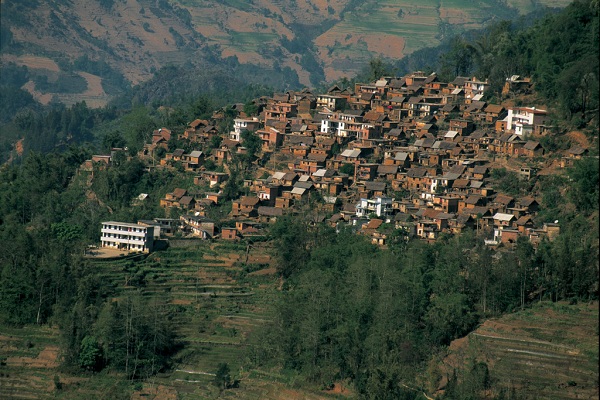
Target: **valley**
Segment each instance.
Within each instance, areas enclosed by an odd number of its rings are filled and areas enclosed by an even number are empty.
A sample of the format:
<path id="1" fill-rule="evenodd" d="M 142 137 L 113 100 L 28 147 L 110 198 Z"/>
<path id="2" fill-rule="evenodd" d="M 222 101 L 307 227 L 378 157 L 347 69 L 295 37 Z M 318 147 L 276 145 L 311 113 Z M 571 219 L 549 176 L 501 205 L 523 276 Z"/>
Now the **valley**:
<path id="1" fill-rule="evenodd" d="M 151 78 L 156 71 L 167 65 L 218 65 L 229 57 L 242 65 L 252 65 L 278 75 L 280 66 L 290 68 L 297 76 L 300 85 L 310 87 L 357 74 L 375 57 L 397 60 L 422 48 L 435 46 L 454 35 L 468 30 L 481 28 L 493 21 L 514 18 L 539 9 L 544 6 L 563 7 L 570 3 L 565 0 L 547 0 L 534 2 L 511 1 L 506 4 L 491 0 L 476 3 L 461 1 L 439 1 L 429 6 L 415 0 L 395 2 L 337 0 L 328 2 L 309 0 L 296 1 L 282 0 L 275 2 L 257 0 L 252 2 L 123 0 L 83 1 L 73 4 L 58 0 L 46 2 L 6 0 L 2 2 L 2 19 L 5 41 L 0 56 L 1 63 L 13 62 L 27 67 L 35 77 L 46 77 L 50 83 L 57 81 L 57 73 L 89 73 L 84 77 L 92 87 L 69 90 L 50 88 L 41 91 L 35 81 L 30 81 L 24 86 L 41 104 L 48 104 L 53 98 L 68 105 L 84 100 L 92 107 L 103 106 L 117 92 L 125 90 L 125 82 L 135 85 Z M 85 66 L 78 62 L 83 56 L 92 61 Z M 32 24 L 29 17 L 36 14 L 36 23 Z"/>

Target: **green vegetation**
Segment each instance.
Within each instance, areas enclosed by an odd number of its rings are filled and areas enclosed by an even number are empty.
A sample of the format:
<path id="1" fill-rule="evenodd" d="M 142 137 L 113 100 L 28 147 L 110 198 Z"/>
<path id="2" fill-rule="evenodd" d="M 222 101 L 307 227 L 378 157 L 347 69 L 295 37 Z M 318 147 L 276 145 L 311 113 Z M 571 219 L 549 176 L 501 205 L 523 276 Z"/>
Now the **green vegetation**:
<path id="1" fill-rule="evenodd" d="M 220 363 L 217 370 L 213 384 L 218 387 L 222 390 L 229 388 L 231 386 L 231 382 L 230 369 L 227 363 Z"/>
<path id="2" fill-rule="evenodd" d="M 536 254 L 527 241 L 519 241 L 515 252 L 502 252 L 497 258 L 476 238 L 467 234 L 430 245 L 411 243 L 393 254 L 380 250 L 368 243 L 360 236 L 344 231 L 336 233 L 328 228 L 311 228 L 299 219 L 283 218 L 276 223 L 272 231 L 277 247 L 280 273 L 287 278 L 283 297 L 277 305 L 277 317 L 270 329 L 269 346 L 273 359 L 286 370 L 296 371 L 309 382 L 319 385 L 349 379 L 360 393 L 368 398 L 414 398 L 404 385 L 414 386 L 423 363 L 452 341 L 472 330 L 482 318 L 507 312 L 527 306 L 533 293 L 554 301 L 576 297 L 582 299 L 596 298 L 594 263 L 589 257 L 595 258 L 585 234 L 576 232 L 584 222 L 587 231 L 596 229 L 592 237 L 597 237 L 597 229 L 580 217 L 567 224 L 567 232 L 555 243 L 545 242 Z M 485 365 L 473 365 L 471 383 L 463 383 L 477 393 L 489 386 Z M 583 272 L 573 265 L 586 266 Z M 567 263 L 565 257 L 574 257 Z"/>
<path id="3" fill-rule="evenodd" d="M 79 145 L 93 141 L 92 129 L 96 128 L 99 124 L 115 117 L 115 109 L 89 109 L 85 103 L 78 103 L 69 108 L 59 105 L 55 109 L 42 113 L 34 113 L 30 111 L 17 114 L 14 119 L 14 123 L 23 133 L 25 154 L 30 151 L 43 152 L 50 152 L 56 150 L 65 150 L 74 145 Z"/>
<path id="4" fill-rule="evenodd" d="M 506 168 L 500 168 L 498 169 L 493 169 L 490 175 L 493 180 L 495 189 L 500 192 L 512 196 L 525 196 L 531 192 L 532 186 L 533 183 L 520 177 L 516 172 L 506 170 Z"/>
<path id="5" fill-rule="evenodd" d="M 173 169 L 156 169 L 135 156 L 159 126 L 181 131 L 192 119 L 209 117 L 214 108 L 223 113 L 218 130 L 227 133 L 236 114 L 234 107 L 223 107 L 235 93 L 251 113 L 259 111 L 249 100 L 268 91 L 267 86 L 239 86 L 240 80 L 226 80 L 226 73 L 215 77 L 228 82 L 216 88 L 210 79 L 196 85 L 184 85 L 191 72 L 178 67 L 168 67 L 108 108 L 92 110 L 83 102 L 69 108 L 60 106 L 36 114 L 28 99 L 19 99 L 19 86 L 29 79 L 29 71 L 7 63 L 2 93 L 14 94 L 14 111 L 3 96 L 2 107 L 18 113 L 10 123 L 24 134 L 25 155 L 0 169 L 0 248 L 0 299 L 0 324 L 3 336 L 24 337 L 12 347 L 16 356 L 34 358 L 52 344 L 60 347 L 61 372 L 44 378 L 59 398 L 87 397 L 96 390 L 111 398 L 128 397 L 147 382 L 177 386 L 187 398 L 215 397 L 258 375 L 290 385 L 322 389 L 343 381 L 361 398 L 417 399 L 437 389 L 429 364 L 442 356 L 451 342 L 473 331 L 483 320 L 519 310 L 522 316 L 544 303 L 598 301 L 598 162 L 593 157 L 575 161 L 565 174 L 524 181 L 505 168 L 490 171 L 496 189 L 516 197 L 536 190 L 543 196 L 538 223 L 560 220 L 561 232 L 553 241 L 543 240 L 536 249 L 528 241 L 519 239 L 512 249 L 491 250 L 475 232 L 441 237 L 434 245 L 418 241 L 390 240 L 389 249 L 380 249 L 349 229 L 338 232 L 325 224 L 313 224 L 306 209 L 283 217 L 271 226 L 267 239 L 234 243 L 181 240 L 165 251 L 116 260 L 95 261 L 82 257 L 88 244 L 97 242 L 100 222 L 109 219 L 129 221 L 166 215 L 157 200 L 176 188 L 193 189 L 192 177 Z M 529 30 L 519 31 L 500 23 L 475 42 L 455 40 L 444 64 L 452 72 L 481 72 L 496 88 L 510 58 L 539 81 L 544 99 L 555 98 L 568 124 L 596 128 L 591 111 L 598 108 L 598 94 L 591 86 L 597 78 L 597 62 L 584 67 L 579 61 L 597 55 L 597 38 L 587 33 L 597 31 L 597 9 L 590 18 L 581 10 L 591 2 L 576 2 L 561 15 L 549 17 Z M 484 393 L 497 398 L 520 398 L 494 378 L 490 364 L 474 359 L 465 364 L 465 370 L 449 376 L 444 398 L 479 398 Z M 245 192 L 241 181 L 253 174 L 262 143 L 255 133 L 242 132 L 245 153 L 234 155 L 223 192 L 226 201 L 206 212 L 220 225 L 227 223 L 231 202 Z M 573 59 L 552 54 L 550 43 L 566 46 L 549 26 L 560 26 L 566 38 L 582 37 L 581 46 L 572 46 Z M 110 168 L 93 166 L 91 172 L 79 167 L 96 151 L 107 152 L 118 146 Z M 369 79 L 392 70 L 382 59 L 374 59 L 369 65 Z M 100 73 L 107 66 L 81 58 L 78 65 Z M 562 96 L 560 81 L 568 78 L 577 84 L 569 96 Z M 527 331 L 535 339 L 550 340 L 549 334 L 536 325 Z M 68 383 L 62 372 L 88 380 L 80 388 Z M 148 193 L 151 200 L 135 206 L 131 202 L 141 193 Z M 553 57 L 529 52 L 542 43 Z M 586 348 L 583 356 L 597 359 L 597 348 Z M 217 148 L 221 139 L 213 139 L 201 151 Z M 348 163 L 339 170 L 352 175 L 355 167 Z M 171 150 L 181 145 L 175 137 L 169 144 Z M 581 80 L 573 80 L 577 69 L 584 71 Z M 515 50 L 500 39 L 521 45 Z"/>
<path id="6" fill-rule="evenodd" d="M 80 93 L 87 90 L 87 81 L 80 75 L 73 73 L 59 73 L 52 82 L 47 75 L 36 75 L 32 78 L 35 83 L 35 89 L 43 93 Z"/>
<path id="7" fill-rule="evenodd" d="M 39 106 L 30 93 L 20 88 L 30 79 L 30 74 L 28 68 L 24 66 L 20 67 L 11 62 L 3 63 L 0 69 L 0 123 L 3 124 L 10 122 L 17 114 L 30 110 L 37 110 Z"/>
<path id="8" fill-rule="evenodd" d="M 471 37 L 454 37 L 449 45 L 450 51 L 445 53 L 442 57 L 439 71 L 452 75 L 465 75 L 474 74 L 481 79 L 489 79 L 492 94 L 498 98 L 506 78 L 513 75 L 532 76 L 536 83 L 536 89 L 544 100 L 558 108 L 568 122 L 577 127 L 583 126 L 590 121 L 598 123 L 596 118 L 598 106 L 599 47 L 598 30 L 599 32 L 598 6 L 592 1 L 578 1 L 573 2 L 561 13 L 547 16 L 530 27 L 522 27 L 515 23 L 505 21 L 494 24 L 481 33 L 477 33 Z"/>
<path id="9" fill-rule="evenodd" d="M 245 102 L 264 95 L 271 95 L 273 91 L 272 87 L 281 87 L 283 81 L 274 81 L 281 78 L 268 71 L 260 71 L 250 66 L 237 65 L 237 60 L 234 65 L 238 72 L 234 75 L 229 72 L 233 67 L 222 63 L 218 68 L 205 65 L 194 67 L 190 65 L 180 66 L 168 66 L 158 70 L 152 79 L 136 87 L 130 95 L 124 96 L 116 100 L 115 104 L 123 104 L 126 108 L 132 105 L 152 105 L 157 107 L 161 105 L 188 105 L 199 98 L 210 99 L 210 111 L 229 103 L 237 101 Z M 252 84 L 259 81 L 263 82 L 260 84 Z M 198 117 L 197 113 L 192 119 Z M 250 75 L 254 76 L 251 80 Z"/>
<path id="10" fill-rule="evenodd" d="M 599 175 L 597 159 L 587 158 L 576 163 L 570 170 L 568 175 L 573 182 L 572 188 L 569 192 L 570 199 L 576 206 L 579 209 L 586 213 L 590 213 L 597 209 L 599 198 L 599 189 L 598 187 Z"/>

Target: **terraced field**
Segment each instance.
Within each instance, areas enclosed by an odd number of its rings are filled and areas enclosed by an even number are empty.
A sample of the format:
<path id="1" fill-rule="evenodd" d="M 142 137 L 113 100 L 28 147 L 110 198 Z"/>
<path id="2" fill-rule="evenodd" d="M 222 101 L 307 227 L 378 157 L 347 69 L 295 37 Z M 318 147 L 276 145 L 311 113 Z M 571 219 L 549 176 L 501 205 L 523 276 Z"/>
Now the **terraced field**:
<path id="1" fill-rule="evenodd" d="M 282 47 L 281 38 L 306 40 L 307 33 L 295 28 L 294 24 L 313 27 L 309 30 L 318 36 L 310 39 L 328 81 L 340 78 L 353 76 L 374 56 L 399 59 L 421 48 L 438 45 L 443 38 L 471 29 L 480 29 L 493 20 L 511 19 L 517 14 L 523 15 L 546 5 L 550 6 L 565 7 L 569 0 L 544 0 L 535 2 L 522 0 L 503 2 L 496 0 L 473 2 L 462 0 L 440 0 L 432 2 L 414 0 L 392 1 L 367 0 L 362 2 L 346 1 L 288 0 L 246 2 L 234 0 L 223 1 L 216 4 L 210 1 L 176 0 L 190 12 L 195 29 L 205 37 L 211 45 L 217 45 L 223 57 L 236 56 L 241 63 L 271 65 L 275 60 L 298 71 L 302 70 L 295 56 Z M 301 83 L 310 86 L 309 77 L 299 73 Z"/>
<path id="2" fill-rule="evenodd" d="M 99 261 L 91 265 L 114 290 L 114 296 L 118 298 L 129 291 L 140 290 L 143 296 L 159 304 L 167 304 L 182 347 L 174 357 L 173 368 L 141 384 L 132 384 L 113 372 L 102 372 L 95 375 L 75 374 L 60 368 L 59 337 L 58 330 L 50 327 L 0 328 L 0 399 L 62 398 L 67 399 L 105 398 L 162 399 L 315 399 L 352 398 L 352 392 L 289 389 L 295 376 L 284 376 L 269 370 L 243 369 L 246 358 L 253 356 L 249 334 L 273 318 L 273 303 L 277 299 L 280 282 L 274 271 L 270 247 L 259 243 L 248 249 L 244 243 L 223 243 L 213 244 L 197 241 L 152 254 L 136 261 L 131 259 Z M 598 398 L 598 302 L 591 304 L 541 303 L 529 309 L 497 319 L 488 320 L 467 337 L 453 342 L 440 369 L 442 377 L 475 361 L 486 362 L 494 385 L 515 388 L 531 398 L 562 399 Z M 220 392 L 212 383 L 218 365 L 224 361 L 230 366 L 232 378 L 240 380 L 239 388 Z"/>
<path id="3" fill-rule="evenodd" d="M 141 385 L 133 386 L 114 373 L 76 376 L 60 369 L 59 336 L 58 330 L 45 327 L 28 327 L 20 329 L 0 329 L 0 399 L 47 398 L 52 397 L 72 399 L 107 398 L 129 398 L 129 394 L 135 389 L 133 398 L 182 399 L 236 398 L 251 399 L 312 399 L 331 398 L 333 394 L 285 389 L 284 383 L 289 383 L 290 378 L 264 371 L 241 369 L 251 345 L 246 339 L 251 332 L 271 319 L 273 315 L 272 305 L 278 294 L 279 280 L 275 273 L 268 245 L 258 243 L 248 249 L 245 244 L 225 243 L 214 244 L 198 241 L 152 254 L 140 260 L 129 259 L 97 261 L 91 265 L 108 285 L 113 287 L 116 299 L 130 291 L 140 290 L 144 297 L 158 304 L 167 304 L 182 348 L 175 356 L 172 370 L 158 375 Z M 240 380 L 240 388 L 221 393 L 212 383 L 219 364 L 225 362 L 230 366 L 232 378 Z"/>
<path id="4" fill-rule="evenodd" d="M 0 335 L 0 392 L 0 398 L 16 398 L 31 399 L 38 398 L 39 394 L 53 389 L 53 378 L 45 373 L 49 368 L 55 368 L 58 348 L 54 339 L 57 335 L 56 331 L 49 329 L 35 328 L 16 329 L 2 328 Z"/>
<path id="5" fill-rule="evenodd" d="M 112 263 L 103 266 L 105 278 L 117 285 L 130 279 L 143 289 L 143 295 L 159 304 L 167 301 L 173 313 L 173 323 L 183 347 L 182 351 L 175 355 L 176 367 L 168 373 L 156 377 L 153 382 L 173 389 L 182 398 L 207 398 L 218 392 L 211 382 L 219 364 L 225 362 L 230 366 L 233 376 L 237 375 L 245 356 L 245 338 L 255 328 L 271 318 L 270 301 L 276 286 L 275 275 L 265 275 L 249 279 L 243 269 L 257 268 L 258 261 L 261 266 L 270 267 L 271 259 L 268 255 L 261 258 L 251 253 L 245 264 L 245 245 L 225 244 L 211 246 L 203 241 L 196 245 L 169 249 L 168 251 L 154 253 L 143 261 L 134 264 Z M 126 290 L 127 286 L 120 286 L 121 290 Z"/>
<path id="6" fill-rule="evenodd" d="M 511 19 L 546 6 L 565 7 L 572 0 L 485 0 L 474 2 L 463 0 L 441 0 L 426 2 L 415 0 L 326 0 L 219 0 L 176 0 L 159 2 L 148 0 L 97 1 L 84 0 L 76 2 L 28 2 L 28 7 L 7 7 L 3 13 L 12 16 L 3 20 L 12 32 L 15 48 L 5 48 L 0 56 L 2 62 L 15 62 L 51 77 L 65 68 L 59 61 L 72 61 L 85 54 L 92 60 L 104 60 L 134 85 L 150 79 L 155 71 L 168 64 L 181 65 L 198 59 L 219 65 L 218 57 L 236 57 L 241 64 L 251 64 L 270 69 L 276 64 L 296 70 L 301 84 L 312 88 L 314 78 L 322 79 L 321 67 L 327 82 L 343 77 L 353 77 L 374 57 L 397 59 L 424 47 L 436 46 L 443 39 L 466 30 L 481 28 L 494 20 Z M 104 106 L 112 93 L 104 93 L 99 83 L 106 75 L 85 76 L 88 87 L 75 92 L 43 93 L 36 91 L 32 82 L 25 88 L 44 104 L 49 103 L 53 96 L 69 105 L 84 100 L 92 107 Z M 36 24 L 26 24 L 35 13 Z M 309 55 L 309 61 L 302 58 Z"/>
<path id="7" fill-rule="evenodd" d="M 450 347 L 450 354 L 445 360 L 445 369 L 469 365 L 472 360 L 483 361 L 488 365 L 491 378 L 498 386 L 517 389 L 519 393 L 530 398 L 559 399 L 597 399 L 599 394 L 598 383 L 598 301 L 591 304 L 569 305 L 565 303 L 541 303 L 529 309 L 497 319 L 487 321 L 467 337 L 454 342 Z"/>

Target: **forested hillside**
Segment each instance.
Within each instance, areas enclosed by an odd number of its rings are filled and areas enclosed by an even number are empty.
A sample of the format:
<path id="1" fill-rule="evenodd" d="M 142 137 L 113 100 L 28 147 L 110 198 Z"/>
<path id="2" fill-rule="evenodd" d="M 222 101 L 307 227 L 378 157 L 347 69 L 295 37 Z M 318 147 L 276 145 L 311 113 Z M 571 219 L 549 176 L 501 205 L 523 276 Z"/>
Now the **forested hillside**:
<path id="1" fill-rule="evenodd" d="M 464 398 L 531 399 L 533 389 L 507 384 L 489 365 L 473 354 L 466 369 L 452 373 L 439 366 L 452 342 L 469 334 L 487 320 L 549 305 L 568 313 L 580 312 L 581 305 L 598 303 L 599 176 L 598 153 L 598 1 L 576 1 L 562 12 L 525 27 L 500 22 L 484 32 L 453 39 L 450 51 L 426 62 L 422 57 L 400 65 L 375 58 L 355 81 L 371 82 L 414 64 L 437 69 L 449 79 L 472 74 L 491 83 L 486 98 L 513 105 L 544 104 L 552 117 L 549 132 L 538 140 L 545 153 L 532 159 L 544 172 L 523 180 L 507 168 L 516 158 L 490 156 L 495 163 L 488 178 L 499 193 L 535 196 L 540 202 L 535 224 L 560 224 L 560 233 L 552 239 L 543 238 L 535 245 L 523 236 L 508 245 L 487 245 L 477 217 L 475 228 L 460 234 L 441 234 L 434 243 L 407 238 L 406 231 L 382 220 L 378 231 L 389 233 L 385 247 L 377 246 L 351 226 L 335 228 L 325 222 L 333 212 L 322 195 L 311 197 L 291 212 L 265 224 L 266 229 L 235 243 L 215 239 L 204 241 L 171 236 L 173 246 L 148 256 L 135 254 L 120 260 L 95 261 L 86 256 L 99 239 L 101 221 L 134 221 L 172 216 L 159 202 L 177 188 L 212 190 L 175 160 L 160 164 L 166 152 L 195 150 L 181 135 L 195 119 L 216 135 L 200 147 L 206 155 L 226 145 L 236 117 L 260 114 L 261 96 L 274 94 L 268 85 L 246 85 L 223 74 L 217 87 L 208 81 L 185 83 L 198 70 L 169 66 L 105 108 L 89 108 L 85 102 L 42 109 L 26 96 L 16 96 L 10 112 L 26 106 L 14 116 L 6 117 L 7 138 L 23 139 L 0 170 L 0 373 L 6 388 L 26 380 L 30 371 L 14 361 L 53 339 L 60 366 L 49 367 L 57 377 L 43 395 L 81 399 L 106 384 L 108 396 L 130 397 L 131 392 L 166 384 L 184 398 L 252 398 L 258 382 L 275 382 L 287 388 L 308 390 L 304 397 L 333 396 L 340 383 L 351 390 L 339 396 L 380 399 Z M 206 212 L 218 229 L 237 225 L 231 215 L 234 202 L 249 191 L 247 183 L 273 175 L 268 164 L 289 166 L 274 154 L 264 158 L 259 137 L 243 131 L 244 148 L 220 166 L 212 159 L 203 160 L 204 171 L 230 174 L 217 203 Z M 534 86 L 527 95 L 502 94 L 501 88 L 508 75 L 530 76 Z M 156 153 L 144 154 L 144 148 L 161 127 L 174 133 Z M 565 150 L 586 142 L 585 156 L 559 168 Z M 578 343 L 560 342 L 579 356 L 597 360 L 598 347 L 580 348 Z M 10 64 L 11 81 L 22 83 L 28 79 L 28 70 Z M 112 153 L 111 164 L 86 164 L 93 155 Z M 565 397 L 566 388 L 557 386 L 548 391 L 557 398 Z M 203 376 L 181 383 L 183 373 Z M 4 163 L 9 157 L 9 142 L 3 142 Z M 336 82 L 351 89 L 352 79 Z M 563 383 L 576 391 L 577 381 Z M 280 393 L 264 398 L 282 398 Z"/>
<path id="2" fill-rule="evenodd" d="M 529 307 L 538 301 L 597 301 L 598 289 L 598 170 L 596 161 L 578 163 L 569 173 L 570 180 L 542 189 L 544 199 L 553 199 L 556 189 L 564 193 L 560 204 L 555 204 L 552 215 L 561 221 L 561 235 L 554 242 L 543 242 L 536 251 L 528 241 L 518 241 L 515 250 L 492 252 L 473 234 L 442 238 L 435 245 L 400 240 L 387 250 L 378 249 L 362 236 L 343 231 L 338 233 L 326 226 L 312 227 L 303 216 L 280 219 L 269 232 L 274 241 L 278 272 L 284 278 L 282 288 L 270 301 L 275 305 L 273 321 L 248 339 L 255 343 L 247 367 L 260 370 L 276 368 L 298 374 L 297 385 L 328 387 L 340 380 L 366 398 L 414 398 L 416 388 L 431 393 L 437 388 L 435 379 L 424 367 L 452 341 L 466 334 L 487 318 Z M 100 279 L 93 264 L 81 258 L 87 243 L 97 241 L 100 220 L 133 220 L 159 216 L 163 210 L 153 206 L 131 207 L 128 201 L 140 192 L 148 192 L 156 199 L 166 192 L 165 184 L 174 184 L 184 176 L 165 172 L 148 175 L 137 161 L 123 163 L 118 173 L 106 171 L 96 178 L 95 191 L 90 193 L 85 176 L 74 173 L 85 154 L 68 152 L 43 158 L 32 152 L 21 167 L 4 168 L 1 177 L 1 230 L 2 255 L 1 296 L 2 326 L 53 325 L 60 327 L 63 362 L 73 368 L 117 370 L 139 379 L 169 366 L 168 357 L 176 348 L 166 311 L 153 316 L 143 294 L 162 264 L 131 263 L 122 269 L 133 291 L 113 308 L 109 304 L 119 287 Z M 147 340 L 110 326 L 131 312 L 149 317 L 135 320 L 134 330 L 160 339 L 160 347 L 146 347 Z M 127 365 L 134 355 L 125 347 L 140 340 L 136 359 L 140 364 L 133 371 Z M 477 396 L 480 382 L 456 391 Z M 496 395 L 504 386 L 498 381 L 491 387 Z"/>
<path id="3" fill-rule="evenodd" d="M 323 383 L 349 380 L 365 398 L 414 398 L 414 389 L 437 384 L 423 369 L 427 362 L 453 340 L 468 333 L 487 317 L 512 311 L 543 298 L 555 300 L 569 298 L 590 299 L 596 297 L 597 285 L 596 269 L 597 263 L 597 229 L 592 227 L 583 210 L 578 210 L 579 216 L 571 219 L 559 243 L 547 243 L 536 251 L 526 241 L 518 242 L 515 251 L 495 253 L 486 248 L 481 240 L 469 235 L 438 241 L 434 246 L 420 243 L 399 244 L 383 252 L 353 234 L 325 229 L 311 229 L 298 220 L 281 220 L 273 229 L 283 275 L 287 274 L 286 287 L 277 307 L 278 316 L 274 324 L 266 329 L 269 338 L 264 351 L 286 368 L 300 372 L 307 380 Z M 596 230 L 591 236 L 579 232 L 589 229 Z M 479 393 L 473 392 L 471 396 L 478 399 Z"/>

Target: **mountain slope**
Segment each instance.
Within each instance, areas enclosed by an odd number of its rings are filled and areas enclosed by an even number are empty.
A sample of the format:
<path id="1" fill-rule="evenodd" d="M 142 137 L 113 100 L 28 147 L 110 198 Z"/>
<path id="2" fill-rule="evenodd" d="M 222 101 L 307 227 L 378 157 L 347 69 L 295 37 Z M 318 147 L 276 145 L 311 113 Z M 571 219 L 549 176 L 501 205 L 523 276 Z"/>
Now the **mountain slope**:
<path id="1" fill-rule="evenodd" d="M 493 20 L 514 18 L 521 14 L 548 6 L 566 6 L 567 0 L 512 1 L 486 0 L 475 3 L 458 0 L 441 0 L 427 4 L 414 0 L 393 1 L 319 0 L 248 0 L 82 0 L 2 0 L 2 21 L 1 59 L 3 64 L 11 62 L 29 67 L 32 79 L 24 88 L 42 102 L 48 103 L 58 93 L 55 99 L 67 103 L 86 98 L 85 94 L 93 95 L 98 105 L 107 100 L 98 91 L 93 79 L 100 79 L 105 94 L 111 95 L 126 84 L 125 80 L 135 84 L 148 80 L 155 71 L 166 65 L 202 64 L 217 65 L 226 59 L 235 64 L 254 65 L 280 76 L 296 75 L 300 85 L 313 86 L 345 76 L 352 77 L 375 56 L 397 59 L 424 47 L 438 45 L 442 39 L 464 30 L 482 27 Z M 81 76 L 78 72 L 86 72 L 97 77 Z M 69 94 L 81 95 L 69 102 Z M 77 82 L 69 87 L 64 81 Z"/>
<path id="2" fill-rule="evenodd" d="M 517 389 L 523 398 L 569 399 L 584 398 L 589 399 L 598 397 L 598 302 L 570 305 L 566 303 L 545 303 L 541 302 L 529 309 L 506 315 L 500 318 L 488 320 L 466 337 L 453 342 L 448 349 L 448 354 L 440 365 L 441 388 L 453 391 L 452 396 L 464 397 L 465 383 L 469 381 L 469 368 L 477 362 L 486 364 L 489 368 L 489 378 L 492 391 Z M 460 386 L 456 389 L 451 389 L 448 380 L 453 374 L 457 375 Z"/>

